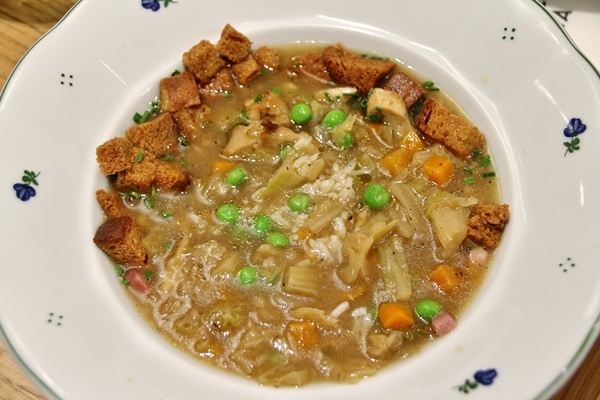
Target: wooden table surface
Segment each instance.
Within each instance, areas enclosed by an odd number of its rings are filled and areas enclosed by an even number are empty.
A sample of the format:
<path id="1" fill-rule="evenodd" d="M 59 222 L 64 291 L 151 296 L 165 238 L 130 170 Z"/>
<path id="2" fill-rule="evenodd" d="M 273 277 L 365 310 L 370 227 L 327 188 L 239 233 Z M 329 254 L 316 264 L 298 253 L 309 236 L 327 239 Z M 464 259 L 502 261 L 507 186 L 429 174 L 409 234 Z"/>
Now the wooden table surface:
<path id="1" fill-rule="evenodd" d="M 12 69 L 30 46 L 56 23 L 69 9 L 76 0 L 0 0 L 0 87 L 3 86 Z M 599 339 L 577 372 L 565 386 L 552 400 L 600 400 L 600 341 Z M 30 382 L 17 365 L 13 362 L 12 358 L 0 343 L 0 400 L 38 400 L 46 398 Z"/>

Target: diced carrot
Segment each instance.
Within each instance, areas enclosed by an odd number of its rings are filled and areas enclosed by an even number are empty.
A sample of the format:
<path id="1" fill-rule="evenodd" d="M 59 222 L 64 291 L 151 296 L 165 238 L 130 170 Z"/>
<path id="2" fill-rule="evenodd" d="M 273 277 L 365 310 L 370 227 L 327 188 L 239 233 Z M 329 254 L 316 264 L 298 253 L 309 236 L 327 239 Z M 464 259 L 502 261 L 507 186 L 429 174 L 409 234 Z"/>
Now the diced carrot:
<path id="1" fill-rule="evenodd" d="M 453 163 L 448 157 L 442 156 L 432 156 L 423 163 L 423 169 L 428 178 L 433 182 L 441 185 L 445 183 L 450 179 L 453 169 Z"/>
<path id="2" fill-rule="evenodd" d="M 402 304 L 396 303 L 381 303 L 378 309 L 378 316 L 381 323 L 384 328 L 396 330 L 405 330 L 414 324 L 414 317 L 410 308 Z"/>
<path id="3" fill-rule="evenodd" d="M 396 175 L 400 173 L 407 167 L 410 160 L 410 153 L 402 147 L 400 147 L 384 156 L 380 161 L 381 165 L 389 172 L 393 175 Z"/>
<path id="4" fill-rule="evenodd" d="M 298 239 L 300 240 L 304 240 L 310 237 L 311 234 L 310 233 L 307 229 L 300 229 L 297 231 Z"/>
<path id="5" fill-rule="evenodd" d="M 213 164 L 213 172 L 220 172 L 225 173 L 232 169 L 236 164 L 235 162 L 229 160 L 221 159 L 217 159 Z"/>
<path id="6" fill-rule="evenodd" d="M 436 284 L 442 291 L 447 292 L 451 291 L 455 288 L 460 284 L 460 279 L 457 268 L 446 264 L 441 264 L 433 270 L 429 275 L 430 280 Z"/>
<path id="7" fill-rule="evenodd" d="M 396 175 L 403 171 L 408 165 L 414 153 L 425 148 L 423 141 L 415 131 L 410 131 L 402 138 L 400 147 L 383 157 L 380 161 L 381 165 L 393 175 Z"/>
<path id="8" fill-rule="evenodd" d="M 425 149 L 425 144 L 416 131 L 411 130 L 402 138 L 401 142 L 401 146 L 412 156 L 416 152 Z"/>
<path id="9" fill-rule="evenodd" d="M 307 321 L 299 321 L 295 322 L 291 322 L 288 326 L 288 330 L 294 340 L 300 348 L 304 349 L 308 349 L 313 347 L 317 345 L 319 341 L 318 334 L 313 324 Z"/>

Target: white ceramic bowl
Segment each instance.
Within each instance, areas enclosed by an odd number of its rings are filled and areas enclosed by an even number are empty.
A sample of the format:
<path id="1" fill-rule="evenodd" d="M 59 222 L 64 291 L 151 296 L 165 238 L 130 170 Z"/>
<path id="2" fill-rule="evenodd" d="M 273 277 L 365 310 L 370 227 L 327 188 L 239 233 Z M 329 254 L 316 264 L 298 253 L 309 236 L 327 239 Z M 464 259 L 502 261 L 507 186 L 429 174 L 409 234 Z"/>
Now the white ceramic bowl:
<path id="1" fill-rule="evenodd" d="M 542 399 L 550 395 L 578 365 L 600 330 L 600 178 L 596 151 L 600 150 L 600 76 L 547 11 L 535 1 L 428 0 L 414 1 L 383 0 L 375 3 L 305 0 L 300 3 L 269 0 L 253 4 L 224 0 L 214 3 L 185 0 L 146 1 L 86 0 L 79 2 L 57 26 L 27 53 L 10 77 L 0 99 L 0 203 L 3 209 L 0 274 L 0 331 L 5 342 L 26 371 L 50 398 L 69 399 L 249 399 L 464 399 L 466 390 L 470 399 Z M 202 38 L 216 42 L 224 24 L 229 22 L 259 45 L 299 41 L 340 42 L 351 48 L 380 53 L 399 59 L 425 77 L 430 78 L 462 106 L 489 139 L 505 202 L 511 205 L 512 217 L 494 264 L 482 288 L 455 331 L 427 346 L 420 355 L 399 363 L 358 384 L 318 384 L 296 389 L 271 389 L 206 366 L 172 348 L 142 321 L 123 292 L 106 257 L 94 246 L 91 239 L 102 218 L 93 193 L 106 184 L 95 163 L 94 148 L 108 138 L 122 134 L 134 112 L 144 108 L 157 92 L 157 81 L 180 65 L 181 54 Z M 495 379 L 484 379 L 476 372 L 495 370 Z"/>

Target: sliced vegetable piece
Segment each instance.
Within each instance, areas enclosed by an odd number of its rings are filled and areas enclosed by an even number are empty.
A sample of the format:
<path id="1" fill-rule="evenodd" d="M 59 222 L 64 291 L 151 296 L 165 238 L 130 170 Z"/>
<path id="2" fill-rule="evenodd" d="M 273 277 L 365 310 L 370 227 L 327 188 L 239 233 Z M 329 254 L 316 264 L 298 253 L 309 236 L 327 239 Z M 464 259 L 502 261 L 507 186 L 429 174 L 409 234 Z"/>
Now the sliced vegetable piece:
<path id="1" fill-rule="evenodd" d="M 441 264 L 433 270 L 429 275 L 430 280 L 436 284 L 442 291 L 447 292 L 451 291 L 459 285 L 461 281 L 459 277 L 459 272 L 457 268 L 447 264 Z"/>
<path id="2" fill-rule="evenodd" d="M 395 303 L 381 303 L 378 309 L 378 317 L 383 327 L 388 329 L 399 330 L 408 330 L 414 323 L 414 318 L 411 309 L 403 304 Z"/>
<path id="3" fill-rule="evenodd" d="M 453 170 L 453 163 L 451 159 L 447 157 L 443 156 L 432 156 L 423 163 L 423 169 L 428 179 L 437 184 L 442 185 L 446 183 L 450 180 Z"/>

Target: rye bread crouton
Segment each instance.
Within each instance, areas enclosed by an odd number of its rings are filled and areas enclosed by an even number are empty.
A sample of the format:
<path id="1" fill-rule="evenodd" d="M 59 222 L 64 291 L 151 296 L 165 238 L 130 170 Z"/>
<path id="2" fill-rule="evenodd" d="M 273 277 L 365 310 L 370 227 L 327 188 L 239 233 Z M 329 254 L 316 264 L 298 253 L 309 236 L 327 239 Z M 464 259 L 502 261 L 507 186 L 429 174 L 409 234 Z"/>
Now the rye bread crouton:
<path id="1" fill-rule="evenodd" d="M 102 210 L 108 219 L 120 217 L 124 215 L 123 209 L 124 207 L 123 202 L 118 192 L 107 192 L 102 189 L 96 190 L 96 198 Z"/>
<path id="2" fill-rule="evenodd" d="M 116 137 L 111 139 L 110 139 L 96 148 L 96 159 L 103 175 L 107 176 L 115 174 L 131 167 L 135 160 L 135 154 L 132 143 L 124 137 Z"/>
<path id="3" fill-rule="evenodd" d="M 189 172 L 183 169 L 177 165 L 172 163 L 157 160 L 156 164 L 155 179 L 154 184 L 157 189 L 170 192 L 179 192 L 183 191 L 187 188 L 191 181 Z"/>
<path id="4" fill-rule="evenodd" d="M 183 63 L 186 69 L 191 72 L 200 84 L 208 84 L 216 75 L 219 70 L 226 66 L 226 62 L 219 55 L 214 45 L 206 40 L 202 40 L 183 54 Z"/>
<path id="5" fill-rule="evenodd" d="M 144 157 L 139 162 L 135 162 L 130 169 L 119 172 L 115 181 L 115 189 L 120 192 L 125 192 L 134 191 L 142 193 L 148 193 L 151 189 L 155 181 L 156 171 L 156 157 L 152 154 L 148 153 L 144 153 Z"/>
<path id="6" fill-rule="evenodd" d="M 243 34 L 238 31 L 228 23 L 222 30 L 220 39 L 216 46 L 216 50 L 220 55 L 233 63 L 238 63 L 247 58 L 250 53 L 252 42 Z"/>
<path id="7" fill-rule="evenodd" d="M 340 47 L 336 46 L 329 46 L 323 52 L 323 60 L 328 71 L 335 79 L 344 84 L 355 87 L 362 93 L 368 93 L 370 89 L 376 87 L 378 83 L 394 69 L 396 65 L 393 61 L 388 61 L 361 57 L 346 51 Z"/>
<path id="8" fill-rule="evenodd" d="M 478 128 L 465 119 L 457 115 L 437 101 L 429 97 L 423 105 L 415 121 L 416 127 L 427 137 L 446 146 L 449 150 L 459 157 L 465 159 L 472 154 L 474 150 L 483 148 L 486 143 L 485 137 L 480 132 Z"/>
<path id="9" fill-rule="evenodd" d="M 146 122 L 131 127 L 125 132 L 125 136 L 136 146 L 159 157 L 170 153 L 177 149 L 179 142 L 178 138 L 179 136 L 176 126 L 171 114 L 167 112 L 162 114 L 156 118 Z"/>
<path id="10" fill-rule="evenodd" d="M 263 68 L 273 71 L 278 69 L 280 65 L 280 61 L 279 52 L 275 49 L 265 46 L 261 46 L 254 52 L 254 57 L 258 64 Z"/>
<path id="11" fill-rule="evenodd" d="M 191 72 L 186 71 L 170 77 L 163 78 L 160 82 L 160 104 L 163 111 L 168 112 L 174 112 L 179 111 L 185 108 L 200 105 L 201 101 L 199 91 L 193 75 Z"/>
<path id="12" fill-rule="evenodd" d="M 505 226 L 509 218 L 509 205 L 505 204 L 500 205 L 482 204 L 477 204 L 471 207 L 471 213 L 468 222 L 468 228 L 467 237 L 475 243 L 483 246 L 489 249 L 495 249 L 498 245 L 502 236 Z"/>
<path id="13" fill-rule="evenodd" d="M 172 116 L 179 131 L 186 139 L 191 140 L 199 133 L 204 123 L 208 122 L 212 116 L 212 112 L 211 108 L 205 105 L 201 105 L 197 107 L 186 108 L 180 111 L 172 113 Z"/>
<path id="14" fill-rule="evenodd" d="M 247 58 L 240 62 L 236 64 L 232 65 L 231 70 L 237 82 L 241 85 L 245 85 L 260 73 L 260 67 L 256 61 L 252 56 L 248 56 Z"/>
<path id="15" fill-rule="evenodd" d="M 141 227 L 135 221 L 131 216 L 122 216 L 120 217 L 107 219 L 97 230 L 93 240 L 95 244 L 111 258 L 115 262 L 119 264 L 131 266 L 139 266 L 147 264 L 147 252 L 142 243 L 143 236 Z"/>
<path id="16" fill-rule="evenodd" d="M 388 80 L 384 86 L 384 89 L 395 92 L 401 95 L 409 109 L 419 100 L 426 95 L 426 91 L 423 86 L 416 82 L 404 73 L 400 72 L 394 75 Z"/>
<path id="17" fill-rule="evenodd" d="M 296 68 L 311 77 L 320 81 L 327 82 L 332 81 L 332 78 L 328 71 L 322 56 L 322 52 L 313 51 L 307 53 L 300 56 L 294 57 L 293 61 Z"/>
<path id="18" fill-rule="evenodd" d="M 231 74 L 231 70 L 228 68 L 221 68 L 216 75 L 212 81 L 203 87 L 202 86 L 201 93 L 211 95 L 229 92 L 236 86 L 235 82 Z"/>

